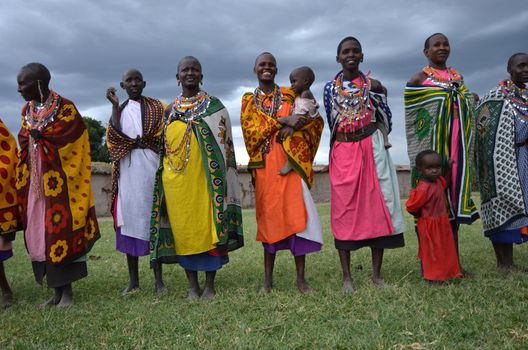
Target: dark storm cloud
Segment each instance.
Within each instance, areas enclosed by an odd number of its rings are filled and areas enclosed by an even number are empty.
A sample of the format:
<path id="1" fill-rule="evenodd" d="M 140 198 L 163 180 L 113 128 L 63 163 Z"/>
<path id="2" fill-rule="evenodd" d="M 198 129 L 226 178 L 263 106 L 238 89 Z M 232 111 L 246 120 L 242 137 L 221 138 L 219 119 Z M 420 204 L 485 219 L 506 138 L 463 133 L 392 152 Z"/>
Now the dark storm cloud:
<path id="1" fill-rule="evenodd" d="M 21 65 L 33 61 L 41 61 L 52 70 L 52 88 L 73 100 L 83 114 L 106 121 L 110 108 L 104 97 L 107 86 L 118 86 L 122 73 L 133 66 L 142 71 L 147 82 L 145 94 L 161 98 L 168 102 L 179 93 L 175 78 L 177 61 L 185 55 L 194 55 L 201 61 L 204 73 L 204 89 L 222 99 L 228 108 L 232 118 L 239 162 L 246 161 L 239 123 L 240 98 L 244 92 L 254 89 L 256 82 L 252 69 L 256 55 L 265 50 L 275 54 L 279 65 L 278 83 L 287 85 L 289 72 L 294 68 L 303 65 L 310 65 L 316 71 L 315 96 L 321 96 L 324 82 L 332 78 L 340 68 L 335 61 L 337 43 L 345 36 L 354 35 L 361 41 L 366 58 L 362 67 L 389 88 L 389 100 L 394 116 L 394 131 L 391 137 L 394 147 L 391 152 L 396 163 L 407 163 L 403 122 L 403 88 L 408 78 L 426 64 L 422 52 L 424 38 L 435 32 L 443 32 L 450 38 L 452 51 L 449 63 L 463 73 L 469 87 L 482 95 L 506 76 L 505 67 L 507 58 L 514 52 L 527 50 L 528 9 L 523 0 L 507 2 L 508 6 L 499 6 L 493 1 L 442 1 L 442 7 L 431 1 L 230 1 L 188 1 L 184 3 L 173 1 L 69 1 L 3 0 L 0 4 L 0 42 L 3 54 L 0 58 L 0 115 L 12 130 L 19 130 L 19 109 L 23 102 L 16 92 L 16 75 Z M 326 130 L 316 162 L 327 162 L 328 134 Z M 122 99 L 126 96 L 119 90 Z"/>

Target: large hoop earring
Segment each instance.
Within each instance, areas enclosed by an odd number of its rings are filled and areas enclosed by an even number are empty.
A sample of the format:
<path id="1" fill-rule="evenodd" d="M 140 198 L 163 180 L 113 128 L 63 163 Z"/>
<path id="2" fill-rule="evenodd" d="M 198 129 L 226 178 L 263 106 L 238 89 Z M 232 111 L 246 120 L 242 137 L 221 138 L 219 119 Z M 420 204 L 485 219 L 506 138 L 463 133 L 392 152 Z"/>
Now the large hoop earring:
<path id="1" fill-rule="evenodd" d="M 37 80 L 37 84 L 40 96 L 40 103 L 43 104 L 44 102 L 43 100 L 44 98 L 40 83 L 40 80 Z"/>

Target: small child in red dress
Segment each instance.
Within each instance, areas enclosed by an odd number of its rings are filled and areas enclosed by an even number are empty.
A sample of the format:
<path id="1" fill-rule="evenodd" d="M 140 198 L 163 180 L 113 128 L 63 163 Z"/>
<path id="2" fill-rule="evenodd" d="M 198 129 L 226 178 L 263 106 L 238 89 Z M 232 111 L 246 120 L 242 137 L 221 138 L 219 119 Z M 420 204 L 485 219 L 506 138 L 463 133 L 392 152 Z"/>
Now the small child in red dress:
<path id="1" fill-rule="evenodd" d="M 417 218 L 417 230 L 419 241 L 418 257 L 421 261 L 422 266 L 423 278 L 428 281 L 445 281 L 449 279 L 462 276 L 459 264 L 455 243 L 447 211 L 445 193 L 445 189 L 450 180 L 450 168 L 453 161 L 449 160 L 445 178 L 441 176 L 441 159 L 439 154 L 431 150 L 419 152 L 415 159 L 416 167 L 421 177 L 415 189 L 411 191 L 409 199 L 406 203 L 407 211 Z"/>

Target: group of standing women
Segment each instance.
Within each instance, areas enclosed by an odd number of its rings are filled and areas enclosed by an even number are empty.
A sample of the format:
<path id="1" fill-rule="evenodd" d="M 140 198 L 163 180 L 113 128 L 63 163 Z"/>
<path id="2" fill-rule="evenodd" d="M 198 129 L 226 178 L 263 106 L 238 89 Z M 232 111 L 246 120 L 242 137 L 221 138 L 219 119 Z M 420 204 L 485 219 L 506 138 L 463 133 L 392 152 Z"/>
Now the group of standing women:
<path id="1" fill-rule="evenodd" d="M 139 70 L 125 71 L 121 84 L 129 98 L 121 105 L 113 87 L 106 91 L 113 110 L 106 137 L 112 161 L 112 208 L 116 232 L 116 249 L 126 254 L 130 280 L 124 295 L 138 289 L 138 256 L 150 255 L 158 292 L 164 292 L 161 265 L 176 262 L 184 268 L 189 284 L 188 299 L 213 298 L 216 271 L 229 261 L 229 252 L 243 246 L 242 216 L 230 119 L 221 101 L 202 90 L 202 66 L 196 58 L 188 56 L 179 61 L 176 78 L 182 93 L 168 106 L 141 93 L 146 84 Z M 443 175 L 448 171 L 451 181 L 445 190 L 445 211 L 449 216 L 457 254 L 459 223 L 471 223 L 479 217 L 471 199 L 472 161 L 476 152 L 485 234 L 492 240 L 499 267 L 513 267 L 512 244 L 525 241 L 528 233 L 528 190 L 526 179 L 528 168 L 528 93 L 528 54 L 515 54 L 508 62 L 510 77 L 484 97 L 475 110 L 477 98 L 465 87 L 461 74 L 446 65 L 450 51 L 449 40 L 439 32 L 426 39 L 424 52 L 429 64 L 410 79 L 405 92 L 407 138 L 414 186 L 420 177 L 413 160 L 424 149 L 438 152 Z M 79 117 L 73 104 L 49 89 L 49 71 L 39 63 L 23 66 L 18 77 L 19 91 L 28 102 L 23 111 L 23 127 L 19 136 L 21 149 L 16 178 L 13 174 L 15 157 L 2 154 L 1 162 L 12 167 L 0 173 L 2 179 L 0 255 L 0 282 L 4 306 L 13 302 L 1 262 L 10 257 L 9 241 L 22 222 L 37 281 L 47 274 L 49 284 L 56 292 L 46 305 L 67 306 L 73 304 L 72 282 L 86 275 L 85 256 L 99 236 L 89 185 L 89 157 L 84 126 L 76 122 Z M 392 125 L 386 87 L 358 69 L 364 58 L 360 41 L 348 36 L 338 44 L 336 61 L 343 69 L 324 87 L 324 105 L 331 136 L 329 169 L 331 186 L 331 226 L 343 273 L 343 292 L 355 291 L 350 270 L 350 252 L 367 246 L 372 250 L 373 284 L 382 287 L 381 271 L 384 250 L 403 246 L 405 228 L 395 170 L 386 136 Z M 256 196 L 257 241 L 262 242 L 264 254 L 264 292 L 272 291 L 275 256 L 278 250 L 290 250 L 295 262 L 297 286 L 301 292 L 311 291 L 305 277 L 305 255 L 320 251 L 323 242 L 321 225 L 309 190 L 313 180 L 313 163 L 324 124 L 320 114 L 308 118 L 295 112 L 296 91 L 276 85 L 277 63 L 273 55 L 266 52 L 257 56 L 254 67 L 259 87 L 243 96 L 240 119 Z M 16 186 L 22 207 L 21 215 L 13 209 L 14 194 L 8 195 Z M 205 271 L 205 286 L 200 287 L 197 272 Z M 3 150 L 15 147 L 12 141 L 1 141 Z M 289 164 L 291 171 L 284 171 L 284 164 Z"/>

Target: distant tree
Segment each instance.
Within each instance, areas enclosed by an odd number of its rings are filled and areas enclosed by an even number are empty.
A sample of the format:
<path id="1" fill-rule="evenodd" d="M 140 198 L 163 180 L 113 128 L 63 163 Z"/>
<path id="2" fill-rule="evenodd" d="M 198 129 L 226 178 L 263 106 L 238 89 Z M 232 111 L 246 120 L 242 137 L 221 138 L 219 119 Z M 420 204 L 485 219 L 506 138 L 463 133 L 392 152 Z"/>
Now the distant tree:
<path id="1" fill-rule="evenodd" d="M 88 117 L 83 117 L 86 126 L 88 130 L 89 135 L 89 139 L 91 151 L 91 161 L 110 162 L 110 159 L 108 151 L 105 140 L 106 130 L 105 126 L 98 120 Z"/>

